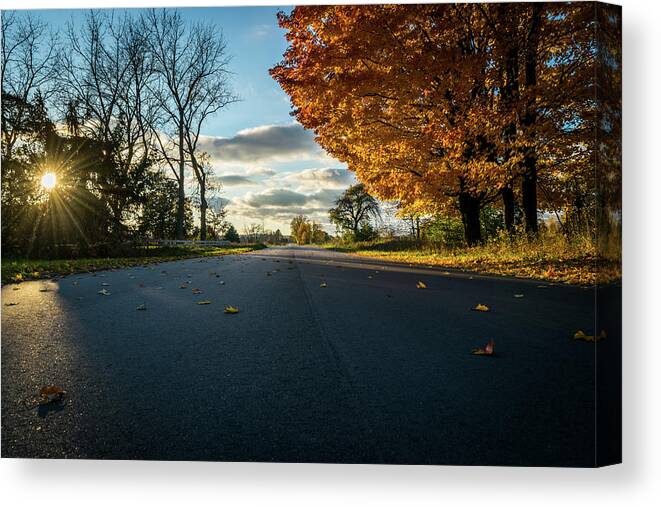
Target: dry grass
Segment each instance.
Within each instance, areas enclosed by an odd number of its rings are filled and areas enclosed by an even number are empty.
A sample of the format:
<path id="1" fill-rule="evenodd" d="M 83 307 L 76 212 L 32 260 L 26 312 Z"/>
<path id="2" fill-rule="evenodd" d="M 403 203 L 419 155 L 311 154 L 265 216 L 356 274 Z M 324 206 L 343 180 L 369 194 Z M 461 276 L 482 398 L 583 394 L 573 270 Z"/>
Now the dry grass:
<path id="1" fill-rule="evenodd" d="M 605 258 L 598 255 L 594 243 L 590 238 L 582 237 L 569 239 L 560 234 L 549 232 L 541 232 L 538 238 L 533 239 L 521 234 L 514 237 L 502 235 L 477 247 L 448 249 L 428 243 L 415 243 L 409 240 L 382 240 L 366 243 L 328 245 L 326 247 L 356 255 L 376 258 L 403 263 L 460 269 L 468 271 L 542 280 L 580 285 L 590 285 L 613 282 L 621 278 L 621 265 L 616 254 Z"/>
<path id="2" fill-rule="evenodd" d="M 20 282 L 25 280 L 49 278 L 83 272 L 91 272 L 109 269 L 116 269 L 131 266 L 164 262 L 189 258 L 214 256 L 245 253 L 265 247 L 260 244 L 246 244 L 223 247 L 174 247 L 150 248 L 148 254 L 132 257 L 100 258 L 92 258 L 64 260 L 2 259 L 2 283 Z"/>

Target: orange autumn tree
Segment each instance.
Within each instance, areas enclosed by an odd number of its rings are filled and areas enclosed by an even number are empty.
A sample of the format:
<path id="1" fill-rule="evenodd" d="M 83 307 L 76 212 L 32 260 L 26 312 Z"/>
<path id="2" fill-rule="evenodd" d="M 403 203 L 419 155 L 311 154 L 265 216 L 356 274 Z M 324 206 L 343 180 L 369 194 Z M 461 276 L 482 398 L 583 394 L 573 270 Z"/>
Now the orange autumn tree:
<path id="1" fill-rule="evenodd" d="M 347 164 L 368 189 L 383 200 L 397 200 L 404 206 L 425 204 L 429 212 L 457 209 L 462 217 L 467 244 L 480 242 L 480 209 L 502 195 L 507 225 L 512 225 L 516 183 L 520 181 L 520 194 L 530 231 L 536 231 L 538 170 L 558 128 L 558 114 L 552 115 L 568 103 L 562 99 L 542 110 L 542 91 L 558 96 L 559 88 L 570 90 L 577 78 L 562 71 L 566 67 L 561 57 L 573 36 L 559 37 L 557 45 L 544 43 L 556 36 L 553 23 L 576 16 L 571 7 L 472 5 L 447 5 L 304 6 L 295 8 L 290 15 L 279 14 L 280 25 L 286 29 L 290 44 L 281 63 L 270 71 L 291 98 L 298 121 L 315 132 L 319 143 L 331 154 Z"/>

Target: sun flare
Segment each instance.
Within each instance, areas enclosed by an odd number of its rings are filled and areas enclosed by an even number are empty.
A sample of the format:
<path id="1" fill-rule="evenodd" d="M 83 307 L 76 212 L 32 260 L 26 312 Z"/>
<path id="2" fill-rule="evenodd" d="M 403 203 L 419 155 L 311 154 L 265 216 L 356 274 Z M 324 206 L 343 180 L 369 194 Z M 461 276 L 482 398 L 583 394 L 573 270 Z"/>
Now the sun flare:
<path id="1" fill-rule="evenodd" d="M 50 191 L 56 186 L 57 182 L 57 177 L 55 173 L 47 172 L 42 175 L 41 180 L 41 185 L 45 190 Z"/>

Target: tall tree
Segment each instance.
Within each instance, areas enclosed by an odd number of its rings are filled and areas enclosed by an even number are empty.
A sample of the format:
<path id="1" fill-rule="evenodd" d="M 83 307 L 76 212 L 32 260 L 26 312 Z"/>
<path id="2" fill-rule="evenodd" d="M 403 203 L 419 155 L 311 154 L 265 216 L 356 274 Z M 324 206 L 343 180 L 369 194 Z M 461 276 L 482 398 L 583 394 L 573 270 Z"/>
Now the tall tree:
<path id="1" fill-rule="evenodd" d="M 311 238 L 311 225 L 308 217 L 301 215 L 296 215 L 291 221 L 290 226 L 291 236 L 293 237 L 297 244 L 301 245 L 309 242 Z"/>
<path id="2" fill-rule="evenodd" d="M 164 160 L 172 170 L 179 187 L 177 221 L 177 237 L 182 237 L 185 199 L 185 168 L 188 160 L 192 166 L 198 182 L 204 180 L 196 152 L 201 129 L 205 121 L 219 110 L 237 99 L 229 90 L 227 78 L 229 60 L 222 33 L 218 27 L 212 24 L 196 23 L 186 23 L 178 11 L 151 9 L 142 18 L 154 63 L 156 78 L 151 87 L 161 111 L 160 121 L 155 122 L 153 131 Z M 170 134 L 170 139 L 163 139 L 163 130 Z"/>
<path id="3" fill-rule="evenodd" d="M 361 227 L 365 226 L 370 220 L 379 216 L 379 206 L 378 202 L 375 198 L 368 194 L 363 184 L 357 184 L 349 187 L 335 202 L 335 207 L 329 210 L 329 215 L 330 221 L 343 231 L 349 231 L 355 240 L 359 238 Z"/>
<path id="4" fill-rule="evenodd" d="M 92 139 L 105 145 L 102 155 L 106 165 L 117 165 L 114 171 L 101 173 L 95 183 L 97 190 L 105 195 L 113 217 L 113 231 L 116 236 L 124 234 L 128 210 L 140 204 L 152 156 L 150 131 L 148 125 L 155 112 L 155 103 L 148 93 L 147 84 L 152 74 L 151 62 L 145 37 L 135 17 L 128 14 L 119 15 L 102 11 L 91 10 L 85 17 L 81 25 L 69 22 L 66 29 L 66 40 L 69 50 L 63 53 L 60 64 L 58 100 L 65 110 L 62 111 L 71 136 Z"/>

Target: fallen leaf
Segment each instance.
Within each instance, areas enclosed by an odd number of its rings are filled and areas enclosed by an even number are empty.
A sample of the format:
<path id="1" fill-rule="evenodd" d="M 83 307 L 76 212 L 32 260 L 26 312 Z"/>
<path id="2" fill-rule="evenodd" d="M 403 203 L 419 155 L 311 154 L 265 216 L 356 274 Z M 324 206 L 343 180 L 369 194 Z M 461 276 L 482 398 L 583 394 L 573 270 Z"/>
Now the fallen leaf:
<path id="1" fill-rule="evenodd" d="M 203 292 L 203 291 L 197 288 L 193 288 L 195 289 L 192 289 L 192 293 L 196 295 L 204 293 Z"/>
<path id="2" fill-rule="evenodd" d="M 78 281 L 74 281 L 73 283 L 72 281 L 72 285 L 76 286 L 80 284 L 79 283 Z"/>
<path id="3" fill-rule="evenodd" d="M 372 275 L 368 275 L 368 279 L 372 279 L 373 278 Z"/>
<path id="4" fill-rule="evenodd" d="M 184 283 L 182 284 L 181 284 L 179 288 L 181 289 L 185 289 L 188 288 L 188 284 Z"/>
<path id="5" fill-rule="evenodd" d="M 64 390 L 57 386 L 48 386 L 42 387 L 39 393 L 41 399 L 39 403 L 41 404 L 45 404 L 57 401 L 61 401 L 66 393 Z"/>
<path id="6" fill-rule="evenodd" d="M 108 290 L 104 289 L 101 290 L 97 292 L 99 293 L 97 294 L 107 296 L 111 295 L 111 294 Z"/>
<path id="7" fill-rule="evenodd" d="M 209 300 L 201 300 L 203 301 L 199 301 L 195 304 L 202 305 L 207 305 L 211 304 L 211 301 Z"/>
<path id="8" fill-rule="evenodd" d="M 523 298 L 524 296 L 524 294 L 514 294 L 514 298 Z"/>
<path id="9" fill-rule="evenodd" d="M 39 292 L 47 292 L 51 291 L 51 289 L 47 287 L 43 287 L 39 289 Z"/>
<path id="10" fill-rule="evenodd" d="M 490 339 L 486 346 L 483 348 L 476 348 L 471 351 L 472 354 L 477 355 L 486 355 L 490 356 L 493 355 L 494 351 L 495 343 L 493 339 Z"/>
<path id="11" fill-rule="evenodd" d="M 596 336 L 596 337 L 592 335 L 588 335 L 584 332 L 582 330 L 578 330 L 574 335 L 574 340 L 581 340 L 589 342 L 594 342 L 599 341 L 606 338 L 606 333 L 603 329 L 600 334 Z"/>
<path id="12" fill-rule="evenodd" d="M 11 289 L 15 291 L 20 290 L 20 288 L 21 287 L 16 286 Z"/>
<path id="13" fill-rule="evenodd" d="M 137 312 L 138 311 L 143 311 L 147 309 L 145 304 L 141 304 L 136 307 Z"/>
<path id="14" fill-rule="evenodd" d="M 100 284 L 102 285 L 100 286 L 110 286 L 110 284 L 106 282 L 104 282 Z"/>
<path id="15" fill-rule="evenodd" d="M 473 308 L 474 311 L 487 312 L 489 311 L 489 307 L 488 307 L 485 305 L 481 304 L 477 304 L 475 308 Z"/>
<path id="16" fill-rule="evenodd" d="M 226 283 L 224 281 L 220 281 L 219 284 L 219 285 L 223 285 Z"/>
<path id="17" fill-rule="evenodd" d="M 421 281 L 418 281 L 416 285 L 416 288 L 421 289 L 425 289 L 427 288 L 426 284 Z"/>
<path id="18" fill-rule="evenodd" d="M 5 306 L 14 306 L 20 304 L 17 302 L 8 302 L 10 303 L 5 303 Z"/>
<path id="19" fill-rule="evenodd" d="M 320 288 L 326 288 L 327 286 L 327 284 L 325 283 L 321 283 L 320 286 Z"/>
<path id="20" fill-rule="evenodd" d="M 230 305 L 226 305 L 224 309 L 224 313 L 230 314 L 234 314 L 239 313 L 239 309 Z"/>

